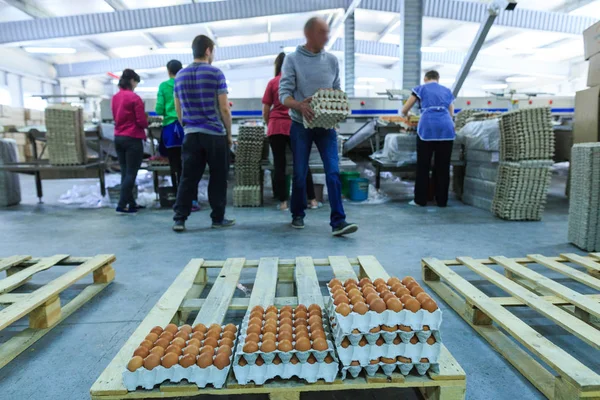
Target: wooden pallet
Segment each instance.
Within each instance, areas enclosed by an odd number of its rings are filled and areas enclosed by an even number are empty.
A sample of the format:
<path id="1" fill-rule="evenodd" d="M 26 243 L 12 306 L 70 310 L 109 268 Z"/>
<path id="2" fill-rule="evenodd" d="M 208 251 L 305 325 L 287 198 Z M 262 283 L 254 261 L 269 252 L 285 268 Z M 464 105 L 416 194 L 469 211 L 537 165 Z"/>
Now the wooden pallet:
<path id="1" fill-rule="evenodd" d="M 598 321 L 600 314 L 600 295 L 583 295 L 529 268 L 530 264 L 539 264 L 596 290 L 600 290 L 600 280 L 595 277 L 600 271 L 600 254 L 592 254 L 588 257 L 571 254 L 563 254 L 559 257 L 547 257 L 540 255 L 530 255 L 524 258 L 491 257 L 487 259 L 475 259 L 468 257 L 460 257 L 455 260 L 445 261 L 430 258 L 422 259 L 423 280 L 520 372 L 549 399 L 561 400 L 574 399 L 600 399 L 600 376 L 558 346 L 554 344 L 509 311 L 508 307 L 529 307 L 587 343 L 600 355 L 600 333 Z M 453 270 L 460 266 L 466 267 L 508 293 L 511 297 L 489 297 Z M 553 374 L 512 339 L 520 343 L 556 373 Z M 570 262 L 586 269 L 586 273 L 565 264 Z M 504 275 L 493 270 L 490 266 L 501 266 L 504 270 Z"/>
<path id="2" fill-rule="evenodd" d="M 245 310 L 254 306 L 274 304 L 278 306 L 316 303 L 323 306 L 326 299 L 319 285 L 315 266 L 331 268 L 338 279 L 358 278 L 352 265 L 359 267 L 359 277 L 379 278 L 388 279 L 389 275 L 372 255 L 352 259 L 341 257 L 330 257 L 326 259 L 313 259 L 309 257 L 299 257 L 294 260 L 282 260 L 275 258 L 262 258 L 257 261 L 249 261 L 242 258 L 229 259 L 225 262 L 194 259 L 187 265 L 143 321 L 91 388 L 92 398 L 100 400 L 117 399 L 178 397 L 204 395 L 268 394 L 271 399 L 282 400 L 300 399 L 301 392 L 372 389 L 395 387 L 419 389 L 427 399 L 456 400 L 465 399 L 466 383 L 465 372 L 443 345 L 440 360 L 440 373 L 423 376 L 395 374 L 390 380 L 382 374 L 369 378 L 364 376 L 332 383 L 305 384 L 297 380 L 276 380 L 260 386 L 252 385 L 244 386 L 237 384 L 232 371 L 224 388 L 220 389 L 200 389 L 194 384 L 163 384 L 153 390 L 127 391 L 122 382 L 122 373 L 134 350 L 152 328 L 157 325 L 192 323 L 188 318 L 191 312 L 199 311 L 193 323 L 223 323 L 227 310 Z M 255 281 L 250 298 L 233 298 L 242 268 L 257 268 Z M 208 268 L 221 269 L 206 299 L 199 298 L 207 284 Z M 292 295 L 295 286 L 297 297 Z"/>
<path id="3" fill-rule="evenodd" d="M 23 317 L 28 316 L 29 322 L 29 327 L 12 336 L 9 340 L 0 345 L 0 368 L 3 367 L 73 313 L 107 286 L 114 279 L 115 273 L 111 265 L 115 260 L 115 255 L 101 255 L 86 258 L 74 257 L 67 255 L 57 255 L 50 257 L 34 259 L 30 256 L 16 256 L 0 259 L 0 271 L 6 271 L 7 277 L 0 280 L 0 304 L 4 306 L 0 311 L 0 331 L 9 326 Z M 57 278 L 29 293 L 13 293 L 12 291 L 22 286 L 36 274 L 57 266 L 71 266 L 69 270 Z M 59 294 L 89 274 L 93 274 L 93 283 L 88 285 L 74 298 L 62 306 Z"/>

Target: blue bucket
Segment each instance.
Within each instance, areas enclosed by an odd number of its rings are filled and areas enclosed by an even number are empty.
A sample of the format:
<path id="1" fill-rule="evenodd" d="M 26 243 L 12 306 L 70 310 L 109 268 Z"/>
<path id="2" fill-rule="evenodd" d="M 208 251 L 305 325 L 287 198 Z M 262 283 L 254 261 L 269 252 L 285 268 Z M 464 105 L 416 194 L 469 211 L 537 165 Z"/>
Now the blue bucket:
<path id="1" fill-rule="evenodd" d="M 350 186 L 350 191 L 349 196 L 350 200 L 358 202 L 368 200 L 369 180 L 364 178 L 355 178 L 349 180 Z"/>

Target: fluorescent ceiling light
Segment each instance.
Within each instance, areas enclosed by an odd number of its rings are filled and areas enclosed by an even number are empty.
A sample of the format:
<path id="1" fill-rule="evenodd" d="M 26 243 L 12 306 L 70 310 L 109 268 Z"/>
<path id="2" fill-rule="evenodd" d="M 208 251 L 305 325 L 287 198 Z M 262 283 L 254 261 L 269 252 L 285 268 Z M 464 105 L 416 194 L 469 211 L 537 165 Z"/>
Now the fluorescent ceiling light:
<path id="1" fill-rule="evenodd" d="M 354 85 L 354 88 L 357 89 L 364 89 L 369 90 L 374 89 L 374 86 L 372 85 Z"/>
<path id="2" fill-rule="evenodd" d="M 537 80 L 538 79 L 534 77 L 524 76 L 514 76 L 512 77 L 508 77 L 506 80 L 506 82 L 511 83 L 515 83 L 532 82 Z"/>
<path id="3" fill-rule="evenodd" d="M 421 47 L 421 52 L 424 53 L 444 53 L 448 50 L 446 48 L 440 47 L 431 47 L 423 46 L 425 47 Z"/>
<path id="4" fill-rule="evenodd" d="M 507 89 L 509 85 L 505 84 L 488 84 L 486 85 L 482 85 L 482 89 L 485 90 L 492 90 L 503 89 Z"/>
<path id="5" fill-rule="evenodd" d="M 283 52 L 287 54 L 295 51 L 296 49 L 296 47 L 292 46 L 288 46 L 283 48 Z"/>
<path id="6" fill-rule="evenodd" d="M 158 91 L 158 87 L 138 87 L 134 90 L 137 92 L 153 92 L 157 93 Z"/>
<path id="7" fill-rule="evenodd" d="M 359 82 L 386 82 L 387 80 L 387 79 L 380 77 L 361 77 L 357 78 L 358 83 Z"/>
<path id="8" fill-rule="evenodd" d="M 179 48 L 174 47 L 170 48 L 160 48 L 155 50 L 156 53 L 161 54 L 171 55 L 184 54 L 192 54 L 192 49 L 187 47 L 185 48 Z"/>
<path id="9" fill-rule="evenodd" d="M 76 48 L 60 47 L 23 47 L 26 52 L 37 54 L 72 54 L 76 53 Z"/>

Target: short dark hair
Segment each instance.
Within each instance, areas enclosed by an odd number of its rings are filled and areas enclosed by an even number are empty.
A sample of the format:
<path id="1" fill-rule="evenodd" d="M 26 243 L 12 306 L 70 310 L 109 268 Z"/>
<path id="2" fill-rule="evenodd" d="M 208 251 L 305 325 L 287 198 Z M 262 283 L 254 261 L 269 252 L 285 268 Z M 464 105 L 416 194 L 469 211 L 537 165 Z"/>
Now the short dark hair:
<path id="1" fill-rule="evenodd" d="M 167 67 L 168 72 L 172 75 L 175 76 L 183 67 L 181 62 L 177 60 L 172 60 L 168 62 L 166 67 Z"/>
<path id="2" fill-rule="evenodd" d="M 320 19 L 322 18 L 314 16 L 316 17 L 312 17 L 305 23 L 304 30 L 305 31 L 311 30 L 313 28 L 317 21 L 322 20 Z"/>
<path id="3" fill-rule="evenodd" d="M 207 49 L 214 50 L 214 41 L 207 36 L 203 35 L 199 35 L 194 38 L 192 45 L 193 57 L 197 59 L 205 57 L 206 51 Z"/>
<path id="4" fill-rule="evenodd" d="M 120 77 L 118 86 L 123 89 L 127 89 L 132 90 L 133 88 L 131 82 L 132 78 L 135 82 L 140 82 L 140 77 L 134 70 L 130 69 L 125 69 Z"/>
<path id="5" fill-rule="evenodd" d="M 440 80 L 440 75 L 438 71 L 432 70 L 430 71 L 429 71 L 425 74 L 425 78 L 429 80 L 438 81 Z"/>
<path id="6" fill-rule="evenodd" d="M 275 61 L 275 76 L 278 76 L 280 73 L 281 75 L 282 67 L 283 63 L 286 55 L 285 56 L 285 52 L 281 52 L 277 57 Z"/>

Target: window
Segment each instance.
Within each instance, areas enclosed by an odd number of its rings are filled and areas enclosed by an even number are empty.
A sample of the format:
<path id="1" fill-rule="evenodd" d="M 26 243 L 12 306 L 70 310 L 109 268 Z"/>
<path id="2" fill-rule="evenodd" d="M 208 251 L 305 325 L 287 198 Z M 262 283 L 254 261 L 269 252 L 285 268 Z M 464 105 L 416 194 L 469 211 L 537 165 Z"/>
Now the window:
<path id="1" fill-rule="evenodd" d="M 12 102 L 12 98 L 9 90 L 8 87 L 4 86 L 0 86 L 0 105 L 3 105 L 10 106 Z"/>

